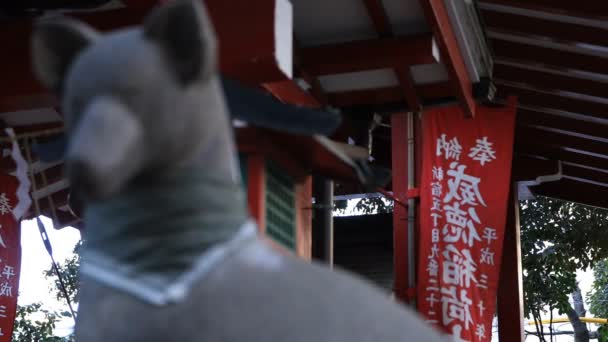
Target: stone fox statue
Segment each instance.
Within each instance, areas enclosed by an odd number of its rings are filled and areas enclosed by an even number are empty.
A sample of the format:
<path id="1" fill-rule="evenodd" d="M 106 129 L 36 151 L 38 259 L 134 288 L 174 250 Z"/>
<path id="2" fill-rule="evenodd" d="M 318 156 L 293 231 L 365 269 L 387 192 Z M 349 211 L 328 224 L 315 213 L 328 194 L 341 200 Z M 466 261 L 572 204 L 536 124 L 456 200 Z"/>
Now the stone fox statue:
<path id="1" fill-rule="evenodd" d="M 391 302 L 386 294 L 344 272 L 331 270 L 277 253 L 255 234 L 255 226 L 248 218 L 245 199 L 240 183 L 232 130 L 218 78 L 217 43 L 206 11 L 197 1 L 175 1 L 152 12 L 140 28 L 131 28 L 103 35 L 81 23 L 69 20 L 41 21 L 33 33 L 33 65 L 41 81 L 61 95 L 68 139 L 66 157 L 67 173 L 73 188 L 85 200 L 87 232 L 81 271 L 82 283 L 76 339 L 83 342 L 104 341 L 294 341 L 440 341 L 443 337 L 409 311 Z"/>

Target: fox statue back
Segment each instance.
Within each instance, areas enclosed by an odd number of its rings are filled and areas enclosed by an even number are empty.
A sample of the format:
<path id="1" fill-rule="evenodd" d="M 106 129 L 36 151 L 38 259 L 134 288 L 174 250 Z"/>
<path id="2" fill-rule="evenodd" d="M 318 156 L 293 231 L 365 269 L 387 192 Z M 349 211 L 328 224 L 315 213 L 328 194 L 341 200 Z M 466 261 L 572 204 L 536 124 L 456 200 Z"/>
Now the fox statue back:
<path id="1" fill-rule="evenodd" d="M 232 129 L 218 75 L 217 45 L 210 21 L 200 1 L 174 1 L 154 11 L 140 27 L 122 30 L 103 35 L 82 23 L 65 19 L 41 21 L 35 28 L 32 41 L 34 69 L 44 84 L 61 95 L 68 139 L 65 161 L 73 192 L 85 203 L 86 241 L 82 257 L 80 303 L 75 337 L 81 342 L 106 341 L 289 341 L 293 342 L 366 341 L 441 341 L 444 337 L 428 326 L 412 312 L 392 302 L 386 294 L 354 276 L 277 253 L 256 235 L 256 228 L 249 218 L 239 174 Z"/>

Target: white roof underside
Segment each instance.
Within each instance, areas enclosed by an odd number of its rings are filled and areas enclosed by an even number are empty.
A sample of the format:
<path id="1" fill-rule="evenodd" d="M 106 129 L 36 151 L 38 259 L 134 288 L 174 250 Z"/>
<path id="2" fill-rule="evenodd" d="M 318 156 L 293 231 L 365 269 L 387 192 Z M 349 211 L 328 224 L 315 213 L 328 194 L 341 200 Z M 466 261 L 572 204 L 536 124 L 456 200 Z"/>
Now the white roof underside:
<path id="1" fill-rule="evenodd" d="M 292 0 L 294 11 L 294 31 L 300 45 L 304 47 L 309 46 L 378 38 L 377 34 L 363 1 L 357 0 Z M 370 89 L 393 86 L 397 86 L 399 82 L 394 71 L 389 68 L 321 76 L 319 80 L 325 92 L 337 92 Z M 397 36 L 404 36 L 430 32 L 418 0 L 382 0 L 393 32 Z M 415 83 L 419 85 L 449 80 L 444 65 L 438 64 L 418 65 L 411 68 L 412 76 Z"/>

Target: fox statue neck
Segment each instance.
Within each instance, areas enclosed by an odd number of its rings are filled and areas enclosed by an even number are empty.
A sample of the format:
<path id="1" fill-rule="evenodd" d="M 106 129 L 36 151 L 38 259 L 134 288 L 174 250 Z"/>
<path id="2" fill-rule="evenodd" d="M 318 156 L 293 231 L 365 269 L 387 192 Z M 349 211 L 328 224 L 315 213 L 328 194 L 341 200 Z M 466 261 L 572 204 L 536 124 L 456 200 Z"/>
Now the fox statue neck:
<path id="1" fill-rule="evenodd" d="M 84 257 L 88 254 L 110 258 L 117 264 L 124 265 L 140 273 L 155 274 L 167 278 L 177 277 L 191 268 L 193 263 L 210 248 L 232 238 L 248 219 L 245 196 L 241 183 L 231 130 L 227 126 L 225 131 L 219 130 L 201 150 L 199 156 L 185 165 L 162 171 L 151 172 L 137 176 L 120 192 L 112 197 L 89 204 L 84 215 L 87 223 Z"/>

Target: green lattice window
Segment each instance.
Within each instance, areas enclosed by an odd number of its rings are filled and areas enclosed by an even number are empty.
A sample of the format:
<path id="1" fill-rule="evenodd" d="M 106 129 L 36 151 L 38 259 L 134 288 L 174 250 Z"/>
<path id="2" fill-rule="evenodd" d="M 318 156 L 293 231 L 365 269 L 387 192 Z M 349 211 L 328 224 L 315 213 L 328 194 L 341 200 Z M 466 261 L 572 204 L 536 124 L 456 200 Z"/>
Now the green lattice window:
<path id="1" fill-rule="evenodd" d="M 239 153 L 238 157 L 238 161 L 240 165 L 240 169 L 242 182 L 244 189 L 247 189 L 248 183 L 248 176 L 247 159 L 247 155 L 240 153 Z"/>
<path id="2" fill-rule="evenodd" d="M 266 164 L 266 234 L 284 246 L 295 251 L 296 243 L 296 227 L 295 194 L 295 183 L 289 175 L 274 163 L 270 162 Z"/>

